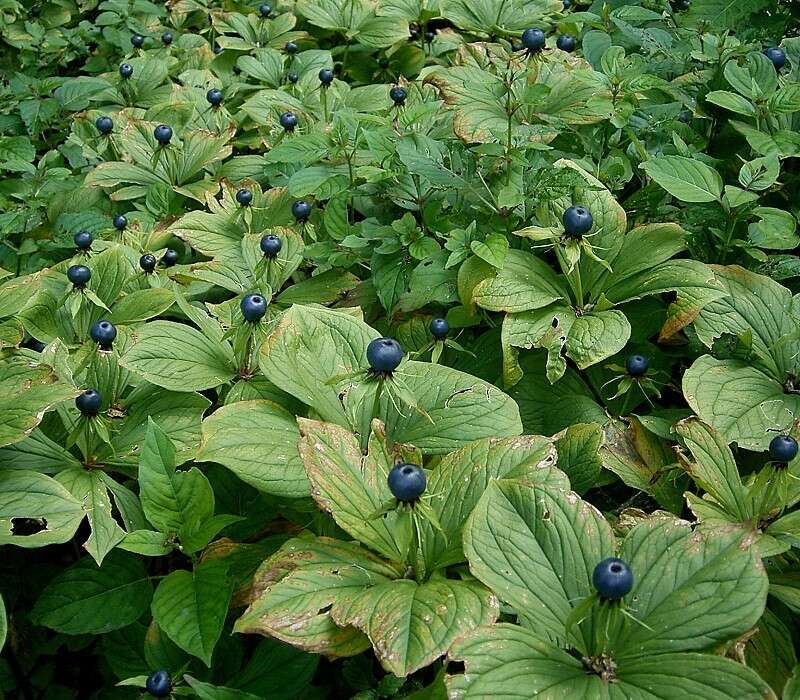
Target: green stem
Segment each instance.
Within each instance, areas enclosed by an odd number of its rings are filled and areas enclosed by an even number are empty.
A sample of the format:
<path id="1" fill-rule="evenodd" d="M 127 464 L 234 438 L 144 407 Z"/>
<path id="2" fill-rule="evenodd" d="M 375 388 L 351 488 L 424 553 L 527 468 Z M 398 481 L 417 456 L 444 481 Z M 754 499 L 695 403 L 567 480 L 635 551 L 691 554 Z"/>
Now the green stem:
<path id="1" fill-rule="evenodd" d="M 323 86 L 321 88 L 322 93 L 321 94 L 321 101 L 323 109 L 324 120 L 327 125 L 328 121 L 327 96 L 327 88 Z"/>

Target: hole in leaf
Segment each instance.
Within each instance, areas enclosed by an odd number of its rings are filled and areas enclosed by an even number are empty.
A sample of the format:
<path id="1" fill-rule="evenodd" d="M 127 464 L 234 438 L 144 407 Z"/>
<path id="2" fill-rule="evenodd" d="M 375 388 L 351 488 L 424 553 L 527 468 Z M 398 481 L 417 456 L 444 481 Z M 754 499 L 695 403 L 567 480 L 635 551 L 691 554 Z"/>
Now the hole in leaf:
<path id="1" fill-rule="evenodd" d="M 47 527 L 47 521 L 43 518 L 28 518 L 22 517 L 20 518 L 12 518 L 12 534 L 16 536 L 28 536 L 33 535 L 45 530 Z"/>

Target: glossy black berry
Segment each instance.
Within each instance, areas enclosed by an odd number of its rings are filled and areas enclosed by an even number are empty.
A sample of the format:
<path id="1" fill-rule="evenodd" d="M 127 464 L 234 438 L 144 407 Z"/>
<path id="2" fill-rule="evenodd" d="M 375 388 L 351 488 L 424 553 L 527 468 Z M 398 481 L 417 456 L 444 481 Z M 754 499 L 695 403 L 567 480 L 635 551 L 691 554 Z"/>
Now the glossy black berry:
<path id="1" fill-rule="evenodd" d="M 442 340 L 448 335 L 450 328 L 449 322 L 444 318 L 434 318 L 430 323 L 430 331 L 434 338 Z"/>
<path id="2" fill-rule="evenodd" d="M 148 253 L 141 256 L 139 260 L 139 264 L 141 269 L 147 274 L 152 273 L 155 269 L 157 261 L 154 255 Z"/>
<path id="3" fill-rule="evenodd" d="M 217 44 L 215 44 L 212 50 L 215 55 L 219 55 L 223 52 L 223 48 Z"/>
<path id="4" fill-rule="evenodd" d="M 170 32 L 164 32 L 161 37 L 161 40 L 164 45 L 167 46 L 171 45 L 173 41 L 173 34 Z"/>
<path id="5" fill-rule="evenodd" d="M 690 124 L 692 117 L 692 113 L 688 110 L 682 110 L 678 115 L 678 120 L 685 124 Z"/>
<path id="6" fill-rule="evenodd" d="M 123 215 L 119 214 L 121 215 L 116 215 L 113 219 L 113 227 L 120 231 L 124 230 L 127 226 L 128 222 L 127 218 Z"/>
<path id="7" fill-rule="evenodd" d="M 372 340 L 368 345 L 367 350 L 367 360 L 371 369 L 375 372 L 384 373 L 389 373 L 394 371 L 400 364 L 404 356 L 404 352 L 401 346 L 396 340 L 387 337 L 383 337 Z"/>
<path id="8" fill-rule="evenodd" d="M 75 288 L 84 288 L 91 278 L 91 270 L 87 267 L 83 265 L 74 265 L 69 267 L 66 274 L 69 281 L 73 284 Z"/>
<path id="9" fill-rule="evenodd" d="M 297 201 L 292 204 L 292 213 L 295 219 L 299 222 L 304 222 L 308 220 L 312 210 L 312 205 L 302 199 Z"/>
<path id="10" fill-rule="evenodd" d="M 120 76 L 124 79 L 128 79 L 132 77 L 133 73 L 133 68 L 130 64 L 124 63 L 119 66 L 119 72 Z"/>
<path id="11" fill-rule="evenodd" d="M 575 205 L 568 208 L 563 215 L 563 223 L 567 237 L 578 238 L 589 232 L 593 224 L 593 217 L 587 208 L 579 205 Z"/>
<path id="12" fill-rule="evenodd" d="M 294 84 L 298 82 L 299 78 L 299 75 L 295 72 L 291 71 L 286 74 L 286 80 L 290 83 Z"/>
<path id="13" fill-rule="evenodd" d="M 271 5 L 265 3 L 260 5 L 258 9 L 261 16 L 265 18 L 271 14 L 272 10 Z"/>
<path id="14" fill-rule="evenodd" d="M 173 135 L 173 131 L 171 127 L 165 124 L 161 124 L 154 128 L 153 136 L 161 146 L 165 146 L 169 144 Z"/>
<path id="15" fill-rule="evenodd" d="M 562 35 L 557 38 L 556 44 L 557 48 L 563 51 L 568 52 L 573 52 L 577 45 L 577 41 L 575 36 L 569 35 Z"/>
<path id="16" fill-rule="evenodd" d="M 539 51 L 544 48 L 546 39 L 544 32 L 541 29 L 530 28 L 525 30 L 522 34 L 521 40 L 523 45 L 527 50 L 532 52 Z"/>
<path id="17" fill-rule="evenodd" d="M 252 323 L 255 323 L 261 320 L 267 311 L 267 301 L 261 294 L 247 294 L 242 300 L 240 304 L 240 308 L 245 320 Z"/>
<path id="18" fill-rule="evenodd" d="M 284 49 L 287 54 L 292 55 L 297 53 L 299 49 L 298 45 L 294 42 L 290 41 L 285 44 Z"/>
<path id="19" fill-rule="evenodd" d="M 28 9 L 26 14 L 29 18 L 33 19 L 39 17 L 41 13 L 41 9 L 39 5 L 34 5 Z"/>
<path id="20" fill-rule="evenodd" d="M 220 105 L 223 101 L 224 97 L 223 93 L 220 89 L 216 88 L 212 88 L 206 93 L 206 98 L 210 105 L 215 107 Z"/>
<path id="21" fill-rule="evenodd" d="M 73 239 L 75 246 L 80 250 L 90 250 L 93 240 L 93 235 L 88 231 L 82 230 L 74 233 Z"/>
<path id="22" fill-rule="evenodd" d="M 140 48 L 143 46 L 145 39 L 141 34 L 136 33 L 131 36 L 130 41 L 134 48 Z"/>
<path id="23" fill-rule="evenodd" d="M 117 329 L 109 320 L 99 320 L 92 325 L 90 329 L 90 336 L 92 340 L 100 345 L 101 349 L 106 350 L 110 350 L 114 341 L 117 336 Z"/>
<path id="24" fill-rule="evenodd" d="M 618 600 L 631 591 L 634 581 L 633 575 L 627 563 L 620 558 L 610 557 L 597 564 L 593 572 L 592 580 L 595 588 L 601 597 L 607 600 Z"/>
<path id="25" fill-rule="evenodd" d="M 425 41 L 428 43 L 432 43 L 436 36 L 436 32 L 432 30 L 427 30 L 425 33 Z"/>
<path id="26" fill-rule="evenodd" d="M 409 38 L 411 41 L 415 41 L 419 36 L 419 31 L 415 26 L 414 28 L 413 26 L 409 28 Z"/>
<path id="27" fill-rule="evenodd" d="M 415 501 L 424 493 L 427 481 L 425 472 L 420 466 L 408 463 L 399 463 L 394 466 L 389 473 L 388 478 L 388 482 L 389 488 L 393 496 L 398 500 L 404 502 L 411 502 Z"/>
<path id="28" fill-rule="evenodd" d="M 329 86 L 332 82 L 334 78 L 334 74 L 332 69 L 328 68 L 324 68 L 319 71 L 318 75 L 320 82 L 323 86 Z"/>
<path id="29" fill-rule="evenodd" d="M 776 70 L 780 70 L 786 63 L 786 56 L 784 50 L 778 47 L 771 47 L 764 50 L 763 53 L 773 64 Z"/>
<path id="30" fill-rule="evenodd" d="M 282 248 L 282 239 L 275 235 L 270 234 L 262 237 L 260 243 L 260 248 L 266 257 L 273 258 L 279 253 Z"/>
<path id="31" fill-rule="evenodd" d="M 294 130 L 298 123 L 298 120 L 295 114 L 291 112 L 285 112 L 280 115 L 279 121 L 282 127 L 287 131 L 294 131 Z"/>
<path id="32" fill-rule="evenodd" d="M 572 4 L 572 0 L 563 0 L 563 9 L 566 10 L 571 8 Z"/>
<path id="33" fill-rule="evenodd" d="M 177 251 L 173 249 L 169 248 L 165 252 L 162 258 L 163 265 L 167 267 L 171 267 L 178 263 L 179 255 Z"/>
<path id="34" fill-rule="evenodd" d="M 400 86 L 393 86 L 390 90 L 390 97 L 396 106 L 403 106 L 407 97 L 407 93 L 406 89 Z"/>
<path id="35" fill-rule="evenodd" d="M 236 201 L 242 206 L 249 206 L 253 199 L 253 194 L 250 190 L 245 188 L 241 188 L 236 192 L 235 197 Z"/>
<path id="36" fill-rule="evenodd" d="M 625 365 L 627 373 L 632 377 L 641 377 L 646 373 L 649 367 L 649 359 L 641 354 L 633 354 L 627 357 Z"/>
<path id="37" fill-rule="evenodd" d="M 152 696 L 158 698 L 165 698 L 170 695 L 172 688 L 172 683 L 169 675 L 166 670 L 158 670 L 151 673 L 147 678 L 145 686 L 148 693 Z"/>
<path id="38" fill-rule="evenodd" d="M 87 389 L 75 399 L 75 405 L 82 414 L 87 415 L 95 415 L 99 411 L 102 401 L 102 397 L 99 391 L 95 389 Z"/>
<path id="39" fill-rule="evenodd" d="M 691 6 L 691 0 L 675 0 L 674 6 L 677 11 L 687 11 Z"/>
<path id="40" fill-rule="evenodd" d="M 769 454 L 772 459 L 777 461 L 786 463 L 791 461 L 798 455 L 798 443 L 793 437 L 785 435 L 777 435 L 771 441 L 769 445 Z"/>
<path id="41" fill-rule="evenodd" d="M 114 124 L 112 119 L 107 116 L 101 116 L 96 119 L 95 124 L 96 128 L 101 134 L 106 135 L 112 133 Z"/>

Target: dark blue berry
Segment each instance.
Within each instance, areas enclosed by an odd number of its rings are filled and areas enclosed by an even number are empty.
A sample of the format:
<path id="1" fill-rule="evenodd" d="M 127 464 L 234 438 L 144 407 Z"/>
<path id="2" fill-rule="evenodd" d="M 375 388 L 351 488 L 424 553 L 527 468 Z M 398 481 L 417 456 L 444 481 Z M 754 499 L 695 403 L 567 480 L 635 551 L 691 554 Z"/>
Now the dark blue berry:
<path id="1" fill-rule="evenodd" d="M 442 340 L 448 335 L 450 328 L 449 322 L 444 318 L 434 318 L 430 323 L 430 331 L 434 338 Z"/>
<path id="2" fill-rule="evenodd" d="M 173 36 L 171 32 L 164 32 L 161 37 L 161 41 L 165 46 L 169 46 L 173 41 Z"/>
<path id="3" fill-rule="evenodd" d="M 250 190 L 245 188 L 241 188 L 236 192 L 235 197 L 236 201 L 242 206 L 249 206 L 253 199 L 253 194 Z"/>
<path id="4" fill-rule="evenodd" d="M 134 48 L 140 48 L 143 46 L 145 38 L 141 34 L 136 33 L 131 36 L 130 41 Z"/>
<path id="5" fill-rule="evenodd" d="M 563 9 L 566 10 L 571 8 L 572 4 L 572 0 L 563 0 Z"/>
<path id="6" fill-rule="evenodd" d="M 579 205 L 568 207 L 563 216 L 563 222 L 566 235 L 572 238 L 579 238 L 583 235 L 589 232 L 593 224 L 593 217 L 587 208 Z"/>
<path id="7" fill-rule="evenodd" d="M 769 445 L 769 454 L 772 459 L 781 462 L 790 462 L 798 455 L 798 443 L 793 437 L 785 435 L 777 435 L 771 441 Z"/>
<path id="8" fill-rule="evenodd" d="M 299 47 L 295 42 L 290 41 L 285 44 L 284 48 L 285 52 L 291 55 L 298 53 Z"/>
<path id="9" fill-rule="evenodd" d="M 37 5 L 32 5 L 27 11 L 27 17 L 33 19 L 39 17 L 41 13 L 41 8 Z"/>
<path id="10" fill-rule="evenodd" d="M 69 281 L 77 288 L 83 288 L 89 281 L 91 277 L 91 270 L 87 267 L 83 265 L 74 265 L 69 267 L 66 274 Z"/>
<path id="11" fill-rule="evenodd" d="M 329 68 L 324 68 L 319 71 L 318 75 L 320 82 L 323 86 L 328 86 L 332 83 L 334 76 L 333 70 Z"/>
<path id="12" fill-rule="evenodd" d="M 567 52 L 572 52 L 576 49 L 577 41 L 575 37 L 571 35 L 562 35 L 557 38 L 556 45 L 560 50 Z"/>
<path id="13" fill-rule="evenodd" d="M 786 63 L 786 56 L 784 50 L 778 47 L 771 47 L 764 50 L 763 53 L 773 64 L 776 70 L 780 70 Z"/>
<path id="14" fill-rule="evenodd" d="M 145 686 L 148 693 L 152 696 L 158 698 L 164 698 L 170 695 L 172 688 L 172 683 L 169 675 L 166 670 L 158 670 L 151 673 L 147 678 Z"/>
<path id="15" fill-rule="evenodd" d="M 678 115 L 678 120 L 685 124 L 690 124 L 692 117 L 692 113 L 688 110 L 682 110 Z"/>
<path id="16" fill-rule="evenodd" d="M 641 377 L 646 373 L 649 367 L 649 359 L 641 354 L 633 354 L 627 357 L 625 365 L 627 373 L 632 377 Z"/>
<path id="17" fill-rule="evenodd" d="M 295 72 L 291 71 L 286 74 L 286 78 L 288 82 L 293 84 L 297 83 L 299 79 L 299 75 Z"/>
<path id="18" fill-rule="evenodd" d="M 260 243 L 260 248 L 266 257 L 273 258 L 279 253 L 282 248 L 282 242 L 281 238 L 275 235 L 270 234 L 262 237 Z"/>
<path id="19" fill-rule="evenodd" d="M 312 210 L 312 205 L 302 199 L 297 201 L 292 204 L 292 213 L 295 219 L 299 222 L 304 222 L 308 220 Z"/>
<path id="20" fill-rule="evenodd" d="M 223 48 L 217 44 L 215 44 L 213 48 L 213 52 L 215 55 L 219 55 L 223 52 Z"/>
<path id="21" fill-rule="evenodd" d="M 178 263 L 179 255 L 177 251 L 173 249 L 167 249 L 164 254 L 162 258 L 162 263 L 167 267 L 171 267 Z"/>
<path id="22" fill-rule="evenodd" d="M 121 215 L 116 215 L 113 219 L 113 226 L 118 230 L 123 231 L 127 226 L 128 222 L 126 216 L 119 214 Z"/>
<path id="23" fill-rule="evenodd" d="M 393 496 L 398 500 L 404 502 L 411 502 L 415 501 L 424 493 L 427 481 L 425 472 L 420 466 L 408 463 L 399 463 L 394 466 L 389 473 L 388 478 L 388 482 L 389 488 Z"/>
<path id="24" fill-rule="evenodd" d="M 120 76 L 124 79 L 129 79 L 133 74 L 133 68 L 130 64 L 124 63 L 119 66 L 119 72 Z"/>
<path id="25" fill-rule="evenodd" d="M 90 250 L 93 241 L 93 237 L 91 233 L 82 229 L 74 234 L 73 239 L 75 246 L 80 250 Z"/>
<path id="26" fill-rule="evenodd" d="M 390 97 L 395 104 L 395 105 L 400 106 L 404 104 L 407 97 L 407 91 L 403 87 L 397 86 L 393 86 L 390 90 Z"/>
<path id="27" fill-rule="evenodd" d="M 224 97 L 223 93 L 220 89 L 216 88 L 212 88 L 206 93 L 206 98 L 210 105 L 215 106 L 219 106 L 222 102 Z"/>
<path id="28" fill-rule="evenodd" d="M 114 124 L 112 119 L 107 116 L 101 116 L 96 119 L 95 124 L 96 128 L 101 134 L 106 135 L 112 133 Z"/>
<path id="29" fill-rule="evenodd" d="M 383 337 L 372 340 L 367 347 L 367 360 L 372 370 L 381 373 L 391 373 L 399 366 L 403 358 L 404 354 L 402 347 L 396 340 L 387 337 Z"/>
<path id="30" fill-rule="evenodd" d="M 101 349 L 106 350 L 110 350 L 113 342 L 117 336 L 117 329 L 109 320 L 99 320 L 92 325 L 90 329 L 90 336 L 92 340 L 100 345 Z"/>
<path id="31" fill-rule="evenodd" d="M 165 146 L 169 144 L 173 135 L 173 131 L 171 127 L 165 124 L 161 124 L 154 128 L 153 134 L 155 139 L 161 146 Z"/>
<path id="32" fill-rule="evenodd" d="M 285 112 L 280 115 L 279 121 L 282 127 L 287 131 L 293 131 L 298 124 L 298 120 L 295 114 L 291 112 Z"/>
<path id="33" fill-rule="evenodd" d="M 631 591 L 634 581 L 633 575 L 627 563 L 619 558 L 611 557 L 600 562 L 594 569 L 592 578 L 594 586 L 601 598 L 608 600 L 618 600 Z"/>
<path id="34" fill-rule="evenodd" d="M 676 0 L 674 7 L 678 11 L 684 11 L 688 10 L 691 6 L 691 0 Z"/>
<path id="35" fill-rule="evenodd" d="M 409 29 L 409 40 L 411 41 L 415 41 L 419 36 L 419 32 L 418 28 L 411 26 Z"/>
<path id="36" fill-rule="evenodd" d="M 253 323 L 260 321 L 266 313 L 267 309 L 267 301 L 261 294 L 247 294 L 242 300 L 240 304 L 241 311 L 246 321 Z"/>
<path id="37" fill-rule="evenodd" d="M 427 30 L 425 33 L 425 41 L 428 43 L 432 43 L 436 36 L 436 32 L 433 30 Z"/>
<path id="38" fill-rule="evenodd" d="M 152 273 L 155 269 L 157 261 L 154 255 L 148 253 L 142 255 L 139 260 L 139 264 L 142 270 L 147 274 Z"/>
<path id="39" fill-rule="evenodd" d="M 87 415 L 96 415 L 100 408 L 102 403 L 102 397 L 99 391 L 95 389 L 87 389 L 75 399 L 75 405 L 82 414 Z"/>
<path id="40" fill-rule="evenodd" d="M 545 45 L 546 38 L 544 33 L 541 29 L 530 28 L 525 30 L 522 34 L 521 40 L 524 47 L 530 51 L 533 52 L 541 50 Z"/>
<path id="41" fill-rule="evenodd" d="M 267 17 L 272 13 L 272 9 L 271 5 L 264 3 L 259 6 L 259 12 L 262 17 Z"/>

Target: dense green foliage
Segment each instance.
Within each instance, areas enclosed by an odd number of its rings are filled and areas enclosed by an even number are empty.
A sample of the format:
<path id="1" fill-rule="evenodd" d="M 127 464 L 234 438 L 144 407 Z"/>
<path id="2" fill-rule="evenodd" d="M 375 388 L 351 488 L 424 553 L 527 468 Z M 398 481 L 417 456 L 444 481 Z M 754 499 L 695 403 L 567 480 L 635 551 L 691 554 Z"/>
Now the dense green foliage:
<path id="1" fill-rule="evenodd" d="M 303 0 L 247 5 L 231 0 L 45 0 L 0 0 L 0 697 L 53 700 L 185 696 L 213 700 L 585 698 L 743 700 L 800 697 L 800 556 L 800 282 L 800 168 L 800 7 L 775 0 Z"/>

